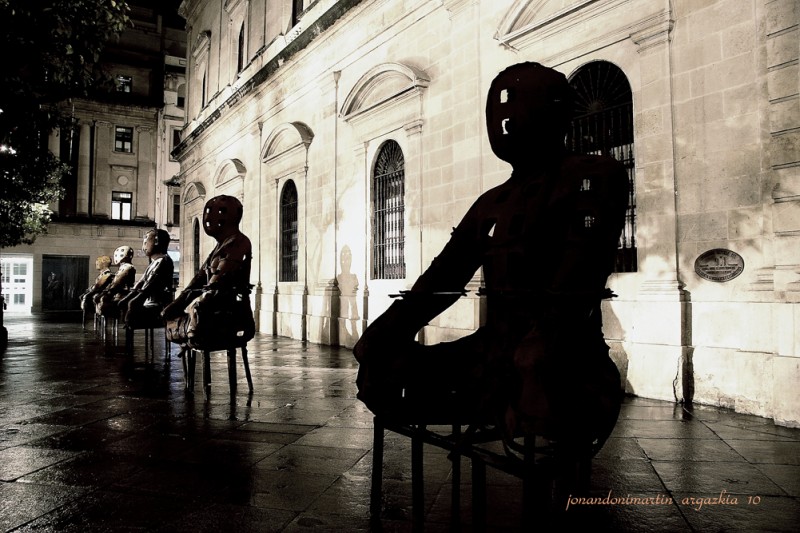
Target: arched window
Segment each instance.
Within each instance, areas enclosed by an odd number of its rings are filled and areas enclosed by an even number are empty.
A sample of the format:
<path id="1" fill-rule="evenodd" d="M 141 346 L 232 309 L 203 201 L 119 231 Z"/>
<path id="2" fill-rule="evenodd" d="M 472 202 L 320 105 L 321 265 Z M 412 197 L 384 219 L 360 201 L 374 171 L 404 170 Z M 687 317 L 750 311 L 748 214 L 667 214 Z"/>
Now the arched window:
<path id="1" fill-rule="evenodd" d="M 237 74 L 243 70 L 245 63 L 245 30 L 244 23 L 242 23 L 239 33 L 238 37 L 237 52 Z"/>
<path id="2" fill-rule="evenodd" d="M 284 185 L 280 200 L 280 229 L 281 233 L 280 250 L 281 263 L 280 268 L 280 282 L 293 282 L 298 280 L 298 196 L 296 187 L 293 181 L 289 180 Z"/>
<path id="3" fill-rule="evenodd" d="M 373 174 L 372 192 L 373 222 L 372 279 L 403 279 L 405 275 L 404 244 L 404 156 L 398 143 L 390 139 L 382 145 L 377 156 Z"/>
<path id="4" fill-rule="evenodd" d="M 200 257 L 200 227 L 199 220 L 195 218 L 193 225 L 193 237 L 192 264 L 195 271 L 199 270 L 201 266 Z"/>
<path id="5" fill-rule="evenodd" d="M 576 114 L 567 138 L 567 145 L 576 153 L 608 155 L 617 159 L 624 165 L 628 173 L 629 193 L 625 225 L 620 240 L 615 269 L 616 272 L 637 272 L 637 250 L 635 234 L 636 212 L 634 171 L 635 167 L 632 93 L 630 85 L 623 71 L 607 61 L 593 61 L 579 68 L 570 79 L 570 84 L 576 92 Z"/>

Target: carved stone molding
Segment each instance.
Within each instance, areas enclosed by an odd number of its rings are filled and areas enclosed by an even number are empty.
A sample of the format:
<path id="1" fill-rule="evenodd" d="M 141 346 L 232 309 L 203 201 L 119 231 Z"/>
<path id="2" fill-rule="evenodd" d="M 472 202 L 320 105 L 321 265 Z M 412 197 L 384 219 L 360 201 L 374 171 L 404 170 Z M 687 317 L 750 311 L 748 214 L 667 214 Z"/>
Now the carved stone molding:
<path id="1" fill-rule="evenodd" d="M 630 38 L 638 47 L 639 53 L 653 47 L 669 42 L 674 22 L 668 12 L 664 11 L 640 23 L 641 29 L 630 34 Z"/>
<path id="2" fill-rule="evenodd" d="M 416 120 L 404 125 L 404 130 L 405 128 L 406 134 L 410 137 L 415 135 L 419 135 L 422 133 L 424 121 L 421 119 Z"/>
<path id="3" fill-rule="evenodd" d="M 399 63 L 384 63 L 372 68 L 363 75 L 355 85 L 346 98 L 342 106 L 340 115 L 345 121 L 349 121 L 373 109 L 382 107 L 408 93 L 419 95 L 421 91 L 428 87 L 431 79 L 420 69 Z"/>
<path id="4" fill-rule="evenodd" d="M 452 19 L 469 8 L 478 4 L 478 0 L 442 0 L 442 4 L 444 8 L 448 11 L 450 18 Z"/>
<path id="5" fill-rule="evenodd" d="M 536 58 L 544 64 L 555 64 L 630 38 L 640 46 L 640 51 L 664 42 L 670 38 L 673 22 L 670 7 L 664 7 L 656 11 L 650 11 L 650 4 L 637 0 L 581 0 L 564 7 L 562 3 L 549 0 L 517 0 L 498 27 L 495 37 L 502 45 L 514 50 L 522 50 L 528 48 L 541 49 L 544 54 L 548 53 L 547 41 L 564 37 L 572 33 L 574 38 L 567 41 L 571 43 L 550 56 Z"/>

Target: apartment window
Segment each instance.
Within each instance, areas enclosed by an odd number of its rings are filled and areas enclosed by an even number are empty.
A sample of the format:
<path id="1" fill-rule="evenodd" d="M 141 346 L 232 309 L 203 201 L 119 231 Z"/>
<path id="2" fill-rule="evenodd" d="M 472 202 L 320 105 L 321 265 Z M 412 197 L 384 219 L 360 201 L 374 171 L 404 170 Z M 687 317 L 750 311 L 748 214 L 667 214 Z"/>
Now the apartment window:
<path id="1" fill-rule="evenodd" d="M 115 129 L 115 152 L 132 152 L 133 134 L 133 127 L 117 126 Z"/>
<path id="2" fill-rule="evenodd" d="M 398 143 L 391 140 L 383 144 L 379 151 L 375 164 L 372 183 L 372 204 L 373 212 L 372 279 L 401 279 L 405 277 L 404 245 L 404 156 Z"/>
<path id="3" fill-rule="evenodd" d="M 241 72 L 244 68 L 245 62 L 245 28 L 243 23 L 240 28 L 238 36 L 237 51 L 237 73 Z"/>
<path id="4" fill-rule="evenodd" d="M 113 191 L 112 194 L 112 211 L 111 218 L 115 220 L 131 220 L 132 204 L 132 193 L 128 192 Z"/>
<path id="5" fill-rule="evenodd" d="M 180 210 L 181 201 L 180 194 L 172 194 L 172 224 L 178 226 L 180 225 L 180 218 L 181 208 Z"/>
<path id="6" fill-rule="evenodd" d="M 280 281 L 289 282 L 298 280 L 298 196 L 296 187 L 293 181 L 289 180 L 284 185 L 280 200 L 280 221 L 281 237 L 280 250 L 281 258 Z"/>
<path id="7" fill-rule="evenodd" d="M 628 176 L 628 204 L 624 228 L 620 239 L 615 268 L 615 272 L 636 272 L 638 268 L 636 234 L 636 215 L 634 139 L 632 93 L 629 82 L 621 69 L 609 62 L 603 61 L 593 61 L 580 68 L 569 80 L 576 94 L 576 114 L 567 137 L 567 144 L 574 153 L 599 154 L 614 157 L 625 166 Z"/>
<path id="8" fill-rule="evenodd" d="M 132 76 L 117 76 L 116 81 L 116 88 L 117 92 L 130 93 L 132 92 Z"/>

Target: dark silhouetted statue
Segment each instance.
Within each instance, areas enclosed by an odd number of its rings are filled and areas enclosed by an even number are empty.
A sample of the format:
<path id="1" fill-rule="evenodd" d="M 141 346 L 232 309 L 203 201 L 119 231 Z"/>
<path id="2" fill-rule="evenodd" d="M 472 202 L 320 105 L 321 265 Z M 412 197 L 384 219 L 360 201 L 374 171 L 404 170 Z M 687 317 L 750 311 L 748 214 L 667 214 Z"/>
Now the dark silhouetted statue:
<path id="1" fill-rule="evenodd" d="M 172 303 L 164 309 L 163 315 L 167 322 L 167 334 L 170 341 L 193 348 L 223 347 L 233 345 L 243 345 L 254 336 L 255 326 L 249 299 L 252 246 L 250 240 L 237 228 L 244 212 L 241 202 L 234 197 L 222 195 L 211 199 L 206 203 L 203 214 L 203 225 L 205 233 L 216 240 L 217 244 L 194 277 Z"/>
<path id="2" fill-rule="evenodd" d="M 101 315 L 108 318 L 119 318 L 120 314 L 119 305 L 120 300 L 126 296 L 134 284 L 135 280 L 136 269 L 131 263 L 134 253 L 133 249 L 129 246 L 124 245 L 119 247 L 114 251 L 113 258 L 114 263 L 118 268 L 111 282 L 99 293 L 94 298 L 97 314 Z"/>
<path id="3" fill-rule="evenodd" d="M 146 327 L 155 327 L 161 325 L 161 311 L 172 301 L 174 264 L 167 252 L 170 240 L 170 235 L 165 229 L 151 229 L 143 237 L 142 250 L 149 259 L 149 264 L 147 268 L 128 294 L 119 301 L 120 313 L 126 327 L 134 329 Z"/>
<path id="4" fill-rule="evenodd" d="M 510 66 L 494 79 L 488 92 L 486 114 L 489 141 L 495 154 L 514 167 L 510 179 L 480 195 L 454 230 L 448 243 L 409 290 L 367 328 L 353 350 L 360 364 L 358 379 L 359 396 L 375 414 L 417 416 L 416 424 L 435 414 L 457 392 L 458 406 L 498 425 L 509 440 L 522 435 L 535 435 L 562 442 L 593 443 L 596 451 L 615 425 L 622 396 L 618 371 L 610 356 L 602 331 L 601 300 L 612 295 L 605 285 L 613 267 L 626 211 L 628 179 L 623 166 L 611 157 L 568 154 L 564 139 L 572 117 L 573 95 L 565 76 L 533 62 Z M 486 322 L 474 333 L 455 341 L 425 347 L 414 341 L 416 334 L 433 318 L 456 301 L 479 268 L 483 269 Z"/>

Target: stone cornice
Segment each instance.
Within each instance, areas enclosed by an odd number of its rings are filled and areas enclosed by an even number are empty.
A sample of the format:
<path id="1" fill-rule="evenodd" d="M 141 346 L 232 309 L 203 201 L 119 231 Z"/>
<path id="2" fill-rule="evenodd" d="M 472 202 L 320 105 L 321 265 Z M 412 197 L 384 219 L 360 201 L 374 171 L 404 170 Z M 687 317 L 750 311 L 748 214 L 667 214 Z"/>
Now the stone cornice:
<path id="1" fill-rule="evenodd" d="M 278 70 L 293 56 L 304 49 L 316 38 L 333 25 L 353 8 L 364 0 L 341 0 L 336 3 L 305 29 L 298 37 L 288 44 L 236 90 L 193 130 L 171 153 L 172 157 L 180 161 L 194 144 L 202 133 L 223 116 L 227 109 L 232 108 L 257 88 L 273 77 Z"/>

